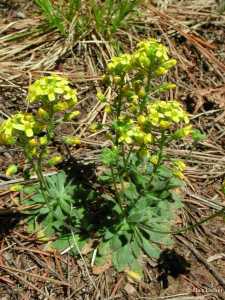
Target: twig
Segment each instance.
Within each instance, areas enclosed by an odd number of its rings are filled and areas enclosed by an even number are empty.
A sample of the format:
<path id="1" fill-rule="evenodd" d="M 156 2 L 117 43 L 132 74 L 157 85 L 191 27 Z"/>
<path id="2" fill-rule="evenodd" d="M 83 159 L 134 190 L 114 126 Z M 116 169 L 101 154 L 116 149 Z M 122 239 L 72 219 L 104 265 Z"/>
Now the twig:
<path id="1" fill-rule="evenodd" d="M 196 257 L 207 269 L 215 278 L 221 286 L 225 289 L 225 281 L 224 279 L 219 273 L 214 266 L 207 262 L 207 261 L 199 252 L 190 242 L 186 240 L 183 236 L 179 235 L 179 236 L 175 237 L 186 246 Z"/>

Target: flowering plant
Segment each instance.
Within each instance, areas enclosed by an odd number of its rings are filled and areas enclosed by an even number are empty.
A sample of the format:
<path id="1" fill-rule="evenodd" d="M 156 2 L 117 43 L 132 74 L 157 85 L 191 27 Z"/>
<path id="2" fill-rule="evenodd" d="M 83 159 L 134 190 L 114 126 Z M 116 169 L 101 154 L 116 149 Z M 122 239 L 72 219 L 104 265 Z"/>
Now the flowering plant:
<path id="1" fill-rule="evenodd" d="M 45 217 L 52 218 L 43 223 L 50 224 L 48 232 L 52 232 L 52 228 L 57 224 L 57 228 L 61 227 L 66 217 L 74 215 L 71 211 L 70 202 L 73 200 L 71 196 L 73 189 L 68 184 L 63 188 L 59 181 L 65 182 L 65 175 L 60 174 L 54 178 L 45 178 L 43 175 L 43 163 L 47 160 L 48 164 L 52 166 L 62 162 L 63 158 L 61 155 L 57 154 L 50 158 L 49 147 L 54 139 L 57 125 L 59 125 L 64 121 L 71 120 L 80 113 L 76 109 L 77 100 L 76 91 L 69 86 L 68 80 L 56 75 L 50 75 L 42 78 L 34 82 L 29 88 L 27 100 L 29 104 L 35 104 L 38 106 L 34 113 L 24 113 L 20 112 L 15 114 L 0 124 L 0 143 L 7 145 L 18 145 L 23 149 L 26 159 L 36 173 L 39 183 L 40 184 L 31 190 L 37 194 L 27 204 L 31 205 L 36 204 L 39 208 L 30 212 L 33 216 L 32 221 L 38 216 L 42 218 L 42 222 Z M 70 136 L 65 136 L 62 141 L 68 144 L 79 144 L 80 140 L 76 137 Z M 15 173 L 16 166 L 10 166 L 5 173 L 8 175 Z M 16 188 L 19 192 L 22 187 L 17 185 Z M 56 221 L 60 215 L 60 220 Z"/>
<path id="2" fill-rule="evenodd" d="M 70 120 L 80 114 L 75 108 L 77 101 L 76 92 L 71 89 L 67 80 L 55 75 L 42 78 L 29 87 L 28 99 L 29 103 L 37 103 L 38 107 L 35 113 L 18 113 L 2 123 L 0 127 L 0 142 L 6 144 L 17 144 L 23 147 L 25 155 L 37 174 L 40 185 L 32 190 L 36 195 L 26 203 L 35 206 L 30 219 L 31 230 L 41 226 L 42 239 L 55 233 L 59 233 L 59 239 L 52 244 L 56 247 L 70 246 L 72 236 L 68 234 L 68 229 L 76 233 L 76 242 L 83 242 L 90 236 L 98 237 L 97 256 L 92 256 L 96 264 L 104 264 L 110 260 L 118 271 L 126 271 L 137 280 L 141 271 L 141 259 L 144 253 L 155 258 L 159 258 L 162 245 L 168 245 L 172 244 L 171 235 L 172 225 L 177 208 L 182 206 L 181 198 L 175 191 L 183 186 L 185 163 L 180 160 L 172 159 L 166 155 L 165 148 L 174 141 L 188 137 L 193 131 L 188 115 L 183 108 L 180 102 L 174 100 L 166 101 L 160 99 L 161 94 L 175 87 L 175 83 L 165 82 L 164 76 L 177 62 L 169 57 L 167 48 L 154 39 L 139 43 L 136 50 L 130 54 L 124 54 L 113 58 L 108 64 L 104 80 L 105 84 L 111 91 L 111 98 L 105 93 L 98 92 L 97 98 L 105 104 L 105 111 L 108 115 L 110 120 L 106 125 L 107 137 L 111 144 L 110 148 L 104 148 L 101 154 L 100 175 L 94 183 L 84 185 L 68 183 L 64 173 L 60 173 L 56 176 L 45 179 L 42 173 L 42 163 L 48 156 L 48 148 L 54 137 L 56 126 L 63 121 Z M 65 136 L 62 140 L 69 145 L 80 143 L 77 137 Z M 50 165 L 60 162 L 62 157 L 58 155 L 48 160 Z M 9 175 L 17 171 L 17 166 L 12 166 L 7 171 Z M 67 230 L 66 236 L 63 236 L 63 228 Z"/>
<path id="3" fill-rule="evenodd" d="M 141 269 L 138 263 L 142 252 L 152 257 L 158 258 L 160 253 L 159 244 L 171 244 L 170 231 L 176 208 L 181 207 L 181 198 L 176 194 L 175 189 L 182 186 L 183 172 L 185 168 L 184 162 L 177 160 L 170 160 L 163 150 L 174 140 L 186 138 L 192 131 L 188 116 L 179 102 L 174 100 L 168 101 L 160 100 L 161 93 L 174 88 L 176 84 L 160 81 L 160 77 L 166 74 L 170 68 L 176 64 L 175 60 L 169 58 L 167 48 L 154 39 L 139 43 L 136 50 L 130 54 L 124 54 L 118 57 L 114 57 L 108 65 L 106 74 L 104 78 L 105 83 L 111 87 L 113 92 L 113 99 L 108 99 L 106 94 L 98 93 L 98 98 L 101 102 L 105 102 L 105 110 L 112 120 L 107 128 L 107 134 L 113 147 L 102 150 L 102 162 L 106 168 L 101 177 L 102 182 L 110 187 L 110 199 L 114 204 L 113 208 L 109 215 L 114 215 L 114 221 L 105 233 L 99 246 L 97 261 L 101 263 L 111 255 L 114 266 L 120 271 L 125 270 L 132 271 Z"/>

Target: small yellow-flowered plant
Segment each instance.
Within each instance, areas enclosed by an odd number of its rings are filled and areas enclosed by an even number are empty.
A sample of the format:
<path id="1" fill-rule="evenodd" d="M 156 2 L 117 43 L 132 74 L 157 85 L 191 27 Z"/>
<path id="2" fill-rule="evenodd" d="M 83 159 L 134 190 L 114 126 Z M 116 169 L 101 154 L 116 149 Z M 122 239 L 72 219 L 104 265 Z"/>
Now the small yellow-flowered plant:
<path id="1" fill-rule="evenodd" d="M 31 164 L 37 174 L 40 181 L 44 181 L 44 177 L 41 175 L 42 169 L 41 164 L 43 160 L 48 158 L 49 154 L 48 146 L 50 145 L 55 134 L 56 126 L 63 121 L 70 121 L 79 115 L 79 111 L 76 108 L 77 100 L 76 91 L 69 86 L 69 81 L 66 79 L 57 75 L 53 75 L 39 78 L 29 87 L 27 99 L 29 106 L 37 102 L 38 107 L 34 113 L 24 113 L 20 112 L 11 116 L 0 124 L 0 144 L 9 145 L 16 144 L 23 148 L 26 157 Z M 80 143 L 79 139 L 75 137 L 67 137 L 69 138 L 62 140 L 70 145 L 76 145 Z M 57 155 L 49 159 L 48 164 L 53 165 L 62 162 L 62 156 Z M 43 182 L 41 186 L 45 186 Z"/>
<path id="2" fill-rule="evenodd" d="M 154 242 L 163 244 L 166 236 L 160 232 L 168 232 L 175 209 L 182 206 L 179 196 L 175 194 L 175 190 L 181 187 L 183 183 L 185 166 L 184 162 L 177 160 L 171 162 L 171 158 L 165 153 L 165 148 L 173 146 L 173 142 L 188 137 L 192 132 L 188 114 L 184 109 L 179 101 L 174 100 L 164 101 L 161 94 L 174 88 L 176 84 L 168 82 L 162 82 L 164 78 L 158 79 L 167 73 L 176 63 L 174 59 L 169 57 L 168 49 L 154 38 L 139 43 L 134 51 L 129 54 L 123 54 L 118 57 L 114 57 L 108 65 L 106 74 L 103 78 L 107 87 L 105 92 L 98 92 L 97 99 L 105 105 L 105 111 L 110 121 L 105 123 L 106 131 L 112 147 L 102 150 L 102 162 L 106 169 L 103 173 L 102 181 L 109 184 L 110 195 L 117 205 L 120 223 L 115 225 L 112 243 L 114 245 L 114 236 L 120 243 L 120 235 L 125 236 L 124 231 L 128 233 L 122 250 L 109 249 L 113 252 L 113 263 L 121 272 L 125 265 L 129 268 L 134 244 L 141 248 L 148 256 L 155 255 Z M 106 236 L 105 243 L 111 243 Z M 106 94 L 110 86 L 110 94 Z M 117 262 L 121 260 L 122 266 Z M 160 254 L 160 248 L 157 253 Z"/>

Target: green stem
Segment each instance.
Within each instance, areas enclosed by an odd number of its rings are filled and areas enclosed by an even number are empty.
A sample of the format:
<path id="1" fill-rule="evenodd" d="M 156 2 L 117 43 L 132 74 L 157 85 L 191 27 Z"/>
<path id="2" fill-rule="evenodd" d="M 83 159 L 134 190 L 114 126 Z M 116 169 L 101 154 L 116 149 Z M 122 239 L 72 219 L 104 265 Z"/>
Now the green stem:
<path id="1" fill-rule="evenodd" d="M 48 198 L 45 192 L 47 191 L 45 183 L 45 180 L 43 175 L 42 172 L 40 172 L 38 165 L 38 164 L 34 163 L 36 162 L 31 161 L 32 166 L 36 174 L 40 184 L 40 189 L 43 197 L 47 206 L 49 207 Z"/>
<path id="2" fill-rule="evenodd" d="M 124 217 L 126 217 L 126 216 L 122 203 L 118 189 L 116 183 L 116 179 L 114 171 L 112 166 L 110 166 L 111 174 L 112 174 L 113 184 L 114 188 L 117 201 L 118 205 L 119 205 Z"/>
<path id="3" fill-rule="evenodd" d="M 163 152 L 166 140 L 165 133 L 165 131 L 162 131 L 161 139 L 160 139 L 159 143 L 159 147 L 158 160 L 156 165 L 154 166 L 152 174 L 150 178 L 150 183 L 151 183 L 154 176 L 158 169 L 161 164 L 161 163 L 163 156 Z"/>

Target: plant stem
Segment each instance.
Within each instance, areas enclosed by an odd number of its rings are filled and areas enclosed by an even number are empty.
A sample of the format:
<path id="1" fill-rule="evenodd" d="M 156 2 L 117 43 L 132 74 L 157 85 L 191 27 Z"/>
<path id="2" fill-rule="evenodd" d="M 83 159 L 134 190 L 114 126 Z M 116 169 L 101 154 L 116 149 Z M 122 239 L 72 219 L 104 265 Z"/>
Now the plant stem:
<path id="1" fill-rule="evenodd" d="M 116 179 L 114 171 L 112 166 L 110 166 L 111 174 L 112 174 L 113 184 L 115 190 L 115 194 L 117 201 L 118 205 L 119 205 L 122 212 L 125 218 L 126 216 L 122 203 L 119 193 L 116 183 Z"/>
<path id="2" fill-rule="evenodd" d="M 165 133 L 165 131 L 162 131 L 161 139 L 160 139 L 159 143 L 159 147 L 158 160 L 155 166 L 154 166 L 152 174 L 150 178 L 150 184 L 152 181 L 153 177 L 160 165 L 163 157 L 163 152 L 166 140 Z"/>

